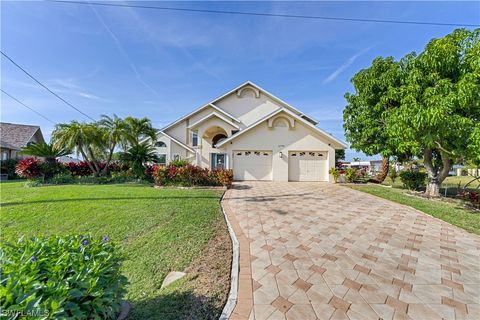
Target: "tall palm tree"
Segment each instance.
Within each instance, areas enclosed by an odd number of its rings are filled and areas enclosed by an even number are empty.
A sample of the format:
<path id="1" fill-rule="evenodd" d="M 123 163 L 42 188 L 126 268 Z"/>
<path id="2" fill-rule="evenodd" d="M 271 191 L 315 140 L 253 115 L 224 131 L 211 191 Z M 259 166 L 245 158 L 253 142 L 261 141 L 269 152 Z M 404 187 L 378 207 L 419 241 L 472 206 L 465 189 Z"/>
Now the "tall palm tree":
<path id="1" fill-rule="evenodd" d="M 45 158 L 45 161 L 51 163 L 55 163 L 56 158 L 67 155 L 71 152 L 67 148 L 56 146 L 50 142 L 50 144 L 46 143 L 32 143 L 24 147 L 23 147 L 20 153 L 24 155 L 28 155 Z"/>
<path id="2" fill-rule="evenodd" d="M 122 145 L 125 150 L 128 141 L 129 135 L 129 127 L 126 121 L 114 114 L 112 118 L 106 115 L 102 115 L 102 119 L 98 123 L 100 128 L 104 129 L 105 136 L 105 140 L 107 145 L 107 153 L 106 164 L 102 172 L 104 174 L 108 173 L 108 167 L 112 159 L 113 154 L 115 149 L 118 145 Z"/>
<path id="3" fill-rule="evenodd" d="M 151 121 L 147 117 L 142 118 L 126 117 L 125 121 L 129 128 L 128 142 L 130 146 L 138 145 L 142 139 L 149 138 L 155 140 L 156 135 L 156 131 L 153 127 Z"/>
<path id="4" fill-rule="evenodd" d="M 120 153 L 120 160 L 121 160 L 130 164 L 133 171 L 137 177 L 143 177 L 145 174 L 145 164 L 149 162 L 157 162 L 159 159 L 155 149 L 152 145 L 147 142 L 144 142 L 134 145 L 125 152 Z"/>
<path id="5" fill-rule="evenodd" d="M 96 175 L 100 174 L 99 160 L 102 156 L 102 153 L 106 144 L 105 141 L 105 134 L 104 130 L 94 123 L 81 123 L 77 121 L 71 121 L 70 123 L 62 124 L 58 124 L 53 131 L 52 136 L 53 145 L 57 147 L 63 147 L 70 150 L 75 150 L 87 163 L 90 168 Z"/>

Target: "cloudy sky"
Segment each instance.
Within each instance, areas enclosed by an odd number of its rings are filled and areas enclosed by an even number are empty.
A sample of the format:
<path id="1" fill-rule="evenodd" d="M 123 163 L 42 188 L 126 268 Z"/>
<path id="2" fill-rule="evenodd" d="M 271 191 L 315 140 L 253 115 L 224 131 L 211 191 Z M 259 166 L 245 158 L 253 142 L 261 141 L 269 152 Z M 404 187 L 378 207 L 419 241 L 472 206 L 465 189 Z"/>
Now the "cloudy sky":
<path id="1" fill-rule="evenodd" d="M 390 55 L 399 58 L 412 51 L 420 51 L 430 39 L 441 37 L 453 31 L 455 27 L 336 21 L 214 14 L 43 2 L 1 2 L 1 47 L 4 52 L 50 88 L 82 111 L 94 118 L 104 114 L 130 115 L 151 118 L 156 127 L 161 127 L 244 82 L 250 80 L 320 121 L 319 126 L 343 140 L 342 111 L 345 105 L 344 94 L 353 90 L 349 80 L 359 70 L 368 66 L 375 57 Z M 116 2 L 155 6 L 356 18 L 424 21 L 475 24 L 480 23 L 480 2 L 203 2 L 132 2 Z M 1 88 L 56 123 L 87 119 L 51 95 L 2 57 L 1 64 Z M 3 94 L 1 98 L 1 120 L 7 122 L 39 124 L 48 139 L 54 125 Z M 355 157 L 355 152 L 348 150 L 347 158 Z"/>

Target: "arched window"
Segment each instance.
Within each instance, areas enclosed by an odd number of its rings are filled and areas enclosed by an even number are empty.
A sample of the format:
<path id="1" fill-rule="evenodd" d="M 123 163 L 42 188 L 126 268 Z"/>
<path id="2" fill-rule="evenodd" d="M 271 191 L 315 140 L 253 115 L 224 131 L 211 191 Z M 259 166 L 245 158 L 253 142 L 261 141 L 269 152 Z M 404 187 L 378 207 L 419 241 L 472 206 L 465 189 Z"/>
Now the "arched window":
<path id="1" fill-rule="evenodd" d="M 227 138 L 227 136 L 223 134 L 218 134 L 214 136 L 212 140 L 212 145 L 214 146 L 218 143 Z"/>
<path id="2" fill-rule="evenodd" d="M 276 128 L 288 128 L 289 126 L 288 120 L 282 117 L 280 117 L 276 119 L 275 118 L 273 126 Z"/>
<path id="3" fill-rule="evenodd" d="M 166 146 L 165 142 L 161 141 L 157 141 L 154 146 L 157 148 L 159 148 L 166 147 Z"/>

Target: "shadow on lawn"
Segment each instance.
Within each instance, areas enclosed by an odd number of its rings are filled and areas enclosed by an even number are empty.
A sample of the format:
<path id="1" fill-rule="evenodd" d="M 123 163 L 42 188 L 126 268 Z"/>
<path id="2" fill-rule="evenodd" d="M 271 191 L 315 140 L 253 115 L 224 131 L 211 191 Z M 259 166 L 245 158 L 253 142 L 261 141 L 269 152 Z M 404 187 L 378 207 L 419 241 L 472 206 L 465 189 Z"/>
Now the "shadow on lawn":
<path id="1" fill-rule="evenodd" d="M 86 201 L 104 201 L 127 200 L 157 200 L 180 199 L 218 199 L 218 196 L 189 196 L 169 196 L 165 197 L 161 196 L 151 197 L 108 197 L 102 198 L 98 197 L 78 198 L 51 199 L 47 200 L 25 201 L 13 202 L 8 202 L 0 203 L 0 207 L 4 207 L 18 205 L 23 205 L 45 203 L 67 202 Z"/>
<path id="2" fill-rule="evenodd" d="M 193 319 L 198 320 L 203 320 L 218 319 L 222 311 L 221 307 L 215 305 L 209 297 L 195 295 L 190 289 L 189 291 L 166 293 L 157 298 L 136 302 L 129 315 L 128 320 L 141 320 L 150 319 L 173 320 L 189 320 Z"/>

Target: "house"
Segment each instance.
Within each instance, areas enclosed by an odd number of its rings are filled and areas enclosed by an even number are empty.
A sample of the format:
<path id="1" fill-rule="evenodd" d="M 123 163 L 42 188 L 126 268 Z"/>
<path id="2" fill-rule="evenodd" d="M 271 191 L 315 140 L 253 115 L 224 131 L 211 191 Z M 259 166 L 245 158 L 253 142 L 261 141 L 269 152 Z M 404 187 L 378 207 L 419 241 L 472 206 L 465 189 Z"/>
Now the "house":
<path id="1" fill-rule="evenodd" d="M 346 144 L 320 129 L 316 127 L 317 121 L 253 83 L 248 81 L 175 121 L 160 130 L 154 143 L 162 164 L 177 159 L 186 159 L 194 164 L 207 168 L 220 168 L 233 169 L 235 180 L 298 181 L 331 181 L 328 170 L 335 165 L 335 149 L 346 149 Z"/>
<path id="2" fill-rule="evenodd" d="M 42 143 L 45 141 L 43 135 L 39 126 L 19 124 L 16 124 L 0 122 L 0 148 L 1 160 L 14 159 L 18 158 L 22 158 L 22 156 L 18 154 L 22 147 L 26 146 L 30 143 Z"/>
<path id="3" fill-rule="evenodd" d="M 366 161 L 359 161 L 345 162 L 341 162 L 340 166 L 345 168 L 350 167 L 357 169 L 362 169 L 367 171 L 367 172 L 372 174 L 380 171 L 382 167 L 382 160 L 368 160 Z"/>

